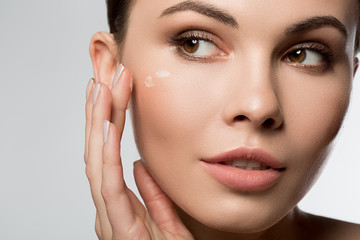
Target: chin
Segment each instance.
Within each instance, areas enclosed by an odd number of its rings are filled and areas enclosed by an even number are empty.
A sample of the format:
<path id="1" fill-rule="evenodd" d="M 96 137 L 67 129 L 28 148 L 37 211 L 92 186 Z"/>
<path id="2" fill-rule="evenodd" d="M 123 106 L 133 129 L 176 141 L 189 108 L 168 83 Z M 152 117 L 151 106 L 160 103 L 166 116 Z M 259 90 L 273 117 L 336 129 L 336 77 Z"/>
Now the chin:
<path id="1" fill-rule="evenodd" d="M 282 219 L 275 219 L 270 216 L 266 216 L 259 214 L 260 215 L 250 217 L 246 216 L 243 217 L 239 216 L 232 218 L 224 216 L 223 218 L 219 218 L 217 219 L 213 218 L 213 220 L 209 219 L 204 219 L 202 223 L 209 228 L 214 229 L 220 231 L 232 233 L 244 233 L 242 234 L 258 233 L 266 230 L 270 228 Z"/>
<path id="2" fill-rule="evenodd" d="M 210 201 L 206 203 L 188 208 L 183 209 L 179 209 L 180 215 L 185 222 L 195 223 L 200 224 L 204 228 L 230 233 L 244 234 L 259 233 L 271 228 L 273 226 L 280 222 L 294 207 L 289 205 L 279 208 L 279 202 L 275 199 L 271 200 L 266 203 L 252 199 L 243 198 L 237 200 L 225 199 L 221 201 Z"/>

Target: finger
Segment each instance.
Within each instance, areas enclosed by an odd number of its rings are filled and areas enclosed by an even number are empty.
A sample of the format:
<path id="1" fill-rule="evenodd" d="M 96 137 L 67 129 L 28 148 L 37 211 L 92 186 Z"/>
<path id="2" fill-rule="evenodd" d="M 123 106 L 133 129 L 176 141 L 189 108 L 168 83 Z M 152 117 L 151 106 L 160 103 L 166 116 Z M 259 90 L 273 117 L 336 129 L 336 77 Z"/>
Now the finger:
<path id="1" fill-rule="evenodd" d="M 144 225 L 139 222 L 139 219 L 135 213 L 131 200 L 128 194 L 128 189 L 123 178 L 123 171 L 120 154 L 120 133 L 116 126 L 106 121 L 104 124 L 104 140 L 105 142 L 103 152 L 103 163 L 102 186 L 101 188 L 103 197 L 106 204 L 107 214 L 112 227 L 114 236 L 123 236 L 128 235 L 130 229 L 135 233 L 138 227 L 140 231 L 144 229 Z"/>
<path id="2" fill-rule="evenodd" d="M 94 88 L 92 96 L 92 103 L 93 107 L 91 111 L 92 111 L 90 131 L 89 135 L 88 152 L 87 169 L 90 176 L 90 183 L 95 183 L 96 181 L 92 181 L 94 177 L 94 179 L 98 180 L 97 182 L 101 184 L 102 164 L 102 159 L 103 137 L 103 122 L 110 118 L 111 113 L 111 109 L 112 99 L 111 93 L 107 86 L 103 85 L 102 83 L 96 82 Z M 98 189 L 100 194 L 100 184 Z"/>
<path id="3" fill-rule="evenodd" d="M 102 239 L 101 234 L 101 226 L 99 217 L 98 212 L 96 212 L 95 227 L 95 231 L 98 238 L 98 239 Z"/>
<path id="4" fill-rule="evenodd" d="M 120 133 L 121 138 L 124 127 L 125 121 L 126 111 L 131 93 L 132 87 L 132 79 L 131 74 L 128 69 L 121 65 L 120 65 L 115 75 L 112 90 L 111 88 L 113 98 L 112 115 L 111 122 L 115 124 L 118 128 Z"/>
<path id="5" fill-rule="evenodd" d="M 139 191 L 150 214 L 153 220 L 157 226 L 161 229 L 171 233 L 184 233 L 188 232 L 179 217 L 172 202 L 169 197 L 165 194 L 149 173 L 145 167 L 144 163 L 141 161 L 137 161 L 134 165 L 134 174 L 136 183 L 138 187 Z"/>
<path id="6" fill-rule="evenodd" d="M 127 189 L 127 195 L 128 195 L 133 207 L 133 210 L 136 215 L 140 217 L 139 218 L 143 220 L 146 219 L 147 212 L 144 206 L 140 201 L 137 196 L 133 193 L 133 191 L 128 188 Z"/>
<path id="7" fill-rule="evenodd" d="M 91 78 L 88 83 L 86 93 L 86 99 L 85 110 L 86 116 L 85 135 L 85 144 L 84 157 L 85 163 L 87 162 L 88 154 L 88 148 L 89 140 L 91 125 L 92 111 L 92 107 L 93 107 L 91 99 L 94 82 L 95 80 L 92 78 Z"/>
<path id="8" fill-rule="evenodd" d="M 99 217 L 101 228 L 102 239 L 111 239 L 111 226 L 107 217 L 105 204 L 101 194 L 102 168 L 102 157 L 103 137 L 103 133 L 102 129 L 104 120 L 110 118 L 111 112 L 112 96 L 109 88 L 102 83 L 96 82 L 94 85 L 91 97 L 91 103 L 93 106 L 92 110 L 91 122 L 88 145 L 88 153 L 86 165 L 86 173 L 89 180 L 92 195 Z"/>

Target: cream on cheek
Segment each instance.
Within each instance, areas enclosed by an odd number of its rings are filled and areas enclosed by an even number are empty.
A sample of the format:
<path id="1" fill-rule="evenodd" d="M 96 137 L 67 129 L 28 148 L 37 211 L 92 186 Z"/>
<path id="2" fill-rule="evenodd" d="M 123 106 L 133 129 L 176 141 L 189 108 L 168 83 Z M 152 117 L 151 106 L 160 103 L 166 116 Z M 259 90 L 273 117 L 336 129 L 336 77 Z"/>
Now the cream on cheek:
<path id="1" fill-rule="evenodd" d="M 201 194 L 201 189 L 205 186 L 201 183 L 203 173 L 199 172 L 196 166 L 199 144 L 211 146 L 207 144 L 201 136 L 205 135 L 207 131 L 206 124 L 212 121 L 214 113 L 209 107 L 215 104 L 206 93 L 206 87 L 198 82 L 202 82 L 205 74 L 205 78 L 209 78 L 206 71 L 186 71 L 186 68 L 168 67 L 166 68 L 170 75 L 164 72 L 150 69 L 160 69 L 156 66 L 151 68 L 144 74 L 138 74 L 135 80 L 137 82 L 136 95 L 134 105 L 136 106 L 133 116 L 138 149 L 150 172 L 165 192 L 178 204 L 183 208 L 187 208 L 189 202 L 193 206 L 197 206 L 200 202 L 192 197 L 194 193 Z M 148 76 L 150 71 L 155 80 L 155 86 L 151 88 L 147 88 L 140 75 Z M 192 209 L 186 209 L 192 214 Z M 168 77 L 161 78 L 157 78 L 165 75 Z"/>
<path id="2" fill-rule="evenodd" d="M 165 144 L 160 140 L 165 139 L 172 142 L 172 146 L 179 145 L 181 141 L 188 142 L 188 138 L 192 136 L 196 136 L 196 132 L 211 121 L 216 115 L 216 106 L 220 103 L 219 99 L 222 95 L 219 89 L 219 83 L 221 78 L 216 76 L 216 72 L 208 69 L 205 72 L 201 66 L 201 70 L 195 70 L 199 67 L 188 67 L 182 66 L 177 63 L 172 66 L 167 66 L 166 69 L 158 70 L 151 69 L 160 69 L 156 66 L 152 66 L 133 71 L 136 91 L 135 101 L 137 117 L 139 124 L 136 130 L 141 128 L 141 138 L 145 139 L 152 138 L 148 142 L 157 146 L 162 146 Z M 143 121 L 139 119 L 146 119 L 146 122 Z"/>
<path id="3" fill-rule="evenodd" d="M 237 102 L 240 106 L 247 89 L 249 79 L 238 73 L 247 71 L 230 64 L 202 64 L 198 63 L 186 64 L 173 57 L 157 52 L 149 52 L 143 56 L 134 54 L 136 58 L 128 58 L 128 66 L 141 66 L 141 68 L 132 68 L 135 84 L 133 100 L 133 117 L 138 148 L 150 171 L 163 189 L 181 208 L 205 222 L 210 215 L 204 214 L 210 205 L 204 204 L 208 198 L 222 206 L 222 211 L 229 213 L 237 209 L 237 216 L 232 219 L 235 223 L 243 216 L 254 214 L 253 209 L 262 209 L 268 206 L 267 210 L 256 215 L 274 219 L 280 216 L 272 213 L 277 209 L 272 207 L 276 202 L 268 201 L 276 196 L 277 201 L 284 204 L 281 215 L 291 209 L 302 197 L 310 187 L 323 160 L 324 150 L 336 135 L 347 107 L 349 91 L 348 77 L 344 71 L 335 75 L 316 77 L 293 68 L 279 76 L 281 88 L 278 92 L 287 127 L 277 140 L 269 139 L 269 142 L 276 142 L 276 147 L 270 150 L 281 149 L 284 153 L 280 159 L 288 161 L 288 177 L 283 180 L 273 195 L 251 200 L 239 197 L 235 194 L 219 195 L 218 184 L 210 179 L 196 166 L 202 154 L 212 152 L 214 148 L 224 143 L 219 149 L 224 149 L 234 142 L 242 144 L 241 137 L 247 135 L 225 127 L 221 117 L 222 110 L 230 103 Z M 147 79 L 151 79 L 151 88 L 146 83 Z M 228 102 L 230 94 L 232 101 Z M 246 203 L 247 208 L 241 207 Z M 146 56 L 152 56 L 151 60 Z"/>
<path id="4" fill-rule="evenodd" d="M 286 127 L 273 138 L 261 134 L 261 140 L 274 144 L 273 152 L 288 162 L 288 173 L 272 194 L 259 194 L 258 198 L 250 196 L 242 198 L 240 194 L 231 193 L 196 167 L 202 154 L 213 152 L 215 147 L 222 150 L 234 144 L 243 144 L 244 131 L 240 134 L 236 129 L 224 125 L 221 113 L 223 108 L 228 102 L 224 101 L 231 95 L 236 96 L 246 95 L 247 78 L 240 74 L 227 74 L 235 71 L 242 72 L 238 69 L 245 64 L 230 66 L 219 64 L 185 63 L 167 52 L 162 52 L 152 46 L 145 47 L 145 43 L 137 41 L 145 37 L 132 36 L 131 52 L 127 54 L 127 65 L 133 71 L 135 83 L 132 108 L 137 146 L 151 173 L 169 196 L 183 209 L 202 222 L 214 221 L 218 220 L 217 224 L 233 223 L 242 225 L 245 219 L 250 227 L 249 215 L 253 217 L 253 227 L 258 219 L 262 219 L 262 225 L 273 223 L 293 207 L 309 188 L 323 159 L 327 147 L 337 133 L 348 104 L 348 85 L 342 83 L 339 78 L 349 79 L 342 74 L 328 78 L 311 78 L 295 69 L 281 77 L 282 95 L 280 100 L 284 111 Z M 219 210 L 210 211 L 215 202 Z M 241 97 L 232 99 L 240 105 Z M 250 135 L 254 140 L 259 132 Z M 234 88 L 231 84 L 237 87 L 243 84 L 244 88 Z M 273 206 L 284 206 L 280 209 Z M 264 224 L 264 219 L 268 219 Z"/>
<path id="5" fill-rule="evenodd" d="M 238 227 L 239 220 L 246 219 L 251 215 L 269 220 L 263 222 L 261 228 L 265 228 L 269 222 L 280 220 L 270 211 L 259 211 L 267 206 L 272 206 L 274 203 L 270 194 L 254 199 L 250 197 L 242 197 L 235 193 L 231 193 L 208 175 L 199 165 L 199 159 L 215 151 L 224 151 L 229 147 L 235 147 L 242 143 L 242 137 L 247 135 L 236 129 L 232 129 L 224 123 L 222 117 L 223 109 L 230 102 L 241 101 L 241 97 L 246 88 L 234 89 L 234 80 L 240 86 L 242 81 L 247 81 L 234 72 L 234 66 L 230 64 L 195 64 L 189 65 L 177 62 L 172 66 L 166 66 L 167 71 L 172 74 L 166 78 L 156 79 L 155 86 L 148 89 L 144 83 L 144 79 L 151 74 L 155 78 L 157 70 L 163 63 L 160 59 L 157 65 L 146 65 L 147 60 L 139 60 L 143 64 L 141 69 L 134 70 L 135 88 L 133 117 L 138 148 L 151 173 L 166 193 L 183 209 L 202 222 L 218 222 L 213 224 L 226 224 Z M 225 213 L 215 219 L 208 210 L 215 203 L 222 207 L 218 210 Z M 257 217 L 252 221 L 248 221 L 245 228 L 252 224 L 256 226 Z"/>
<path id="6" fill-rule="evenodd" d="M 153 76 L 154 75 L 148 75 L 145 80 L 145 82 L 144 82 L 146 87 L 149 88 L 154 87 L 155 85 L 155 83 L 156 79 L 161 79 L 163 79 L 169 77 L 171 75 L 169 71 L 165 70 L 160 70 L 155 73 L 155 76 L 156 78 L 155 80 Z"/>
<path id="7" fill-rule="evenodd" d="M 165 70 L 159 70 L 161 71 L 157 71 L 155 74 L 157 78 L 165 78 L 170 76 L 171 74 L 169 71 Z"/>
<path id="8" fill-rule="evenodd" d="M 155 86 L 152 76 L 150 76 L 150 75 L 146 77 L 145 82 L 144 82 L 146 87 L 149 88 L 153 87 L 154 86 Z"/>

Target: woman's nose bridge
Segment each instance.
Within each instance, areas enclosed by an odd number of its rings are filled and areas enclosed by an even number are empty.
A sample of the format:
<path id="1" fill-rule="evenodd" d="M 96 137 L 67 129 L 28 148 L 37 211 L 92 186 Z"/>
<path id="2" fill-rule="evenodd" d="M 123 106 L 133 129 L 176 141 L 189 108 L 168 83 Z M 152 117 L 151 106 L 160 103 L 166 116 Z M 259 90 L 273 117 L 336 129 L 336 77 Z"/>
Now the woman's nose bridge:
<path id="1" fill-rule="evenodd" d="M 230 101 L 232 106 L 232 121 L 241 121 L 248 120 L 258 126 L 264 126 L 271 123 L 272 127 L 277 127 L 282 124 L 283 120 L 281 104 L 278 98 L 278 92 L 276 75 L 276 71 L 274 71 L 272 62 L 271 61 L 271 57 L 265 57 L 263 52 L 262 54 L 258 52 L 259 53 L 249 57 L 247 62 L 242 61 L 241 66 L 238 67 L 236 73 L 231 78 L 235 87 L 232 88 L 233 93 L 231 94 L 232 98 Z"/>

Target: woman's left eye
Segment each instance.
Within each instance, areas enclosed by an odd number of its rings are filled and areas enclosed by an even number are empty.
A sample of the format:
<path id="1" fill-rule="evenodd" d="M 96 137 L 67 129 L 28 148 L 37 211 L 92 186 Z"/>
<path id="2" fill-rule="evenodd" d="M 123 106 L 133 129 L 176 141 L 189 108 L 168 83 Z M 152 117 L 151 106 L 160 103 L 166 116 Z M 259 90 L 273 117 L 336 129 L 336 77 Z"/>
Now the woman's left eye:
<path id="1" fill-rule="evenodd" d="M 286 59 L 287 62 L 295 63 L 299 63 L 305 65 L 317 65 L 322 63 L 325 59 L 323 55 L 319 53 L 314 50 L 304 49 L 299 49 L 297 50 L 296 50 L 287 54 Z"/>
<path id="2" fill-rule="evenodd" d="M 183 50 L 188 54 L 195 55 L 200 57 L 211 56 L 221 55 L 222 51 L 213 43 L 209 41 L 205 40 L 197 39 L 193 38 L 195 39 L 189 39 L 184 41 L 182 45 Z"/>

